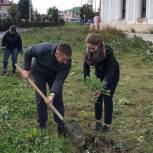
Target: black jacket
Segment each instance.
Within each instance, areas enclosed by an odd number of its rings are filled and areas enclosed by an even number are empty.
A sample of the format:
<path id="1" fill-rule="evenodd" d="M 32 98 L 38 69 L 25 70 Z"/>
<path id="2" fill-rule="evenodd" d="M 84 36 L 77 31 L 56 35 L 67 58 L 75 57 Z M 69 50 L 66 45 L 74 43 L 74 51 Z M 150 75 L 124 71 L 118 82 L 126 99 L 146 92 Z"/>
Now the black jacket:
<path id="1" fill-rule="evenodd" d="M 1 46 L 4 47 L 6 46 L 6 48 L 11 49 L 18 48 L 18 51 L 22 51 L 22 41 L 20 35 L 16 32 L 15 34 L 11 34 L 8 30 L 4 35 L 2 39 L 2 41 Z"/>
<path id="2" fill-rule="evenodd" d="M 24 69 L 29 70 L 32 68 L 33 70 L 38 72 L 42 75 L 47 76 L 54 75 L 55 77 L 52 87 L 51 91 L 55 93 L 58 93 L 64 83 L 65 79 L 66 79 L 71 67 L 71 59 L 69 60 L 67 64 L 61 64 L 57 63 L 57 61 L 55 57 L 55 53 L 57 46 L 57 44 L 52 44 L 42 43 L 33 46 L 26 49 L 24 59 Z M 33 60 L 31 59 L 34 58 Z"/>
<path id="3" fill-rule="evenodd" d="M 113 51 L 111 47 L 107 45 L 106 44 L 105 50 L 106 48 L 106 55 L 105 59 L 97 63 L 95 67 L 95 75 L 102 80 L 104 80 L 108 83 L 113 81 L 111 80 L 118 81 L 119 79 L 119 65 L 116 59 L 115 59 Z M 84 73 L 84 77 L 89 76 L 90 74 L 90 66 L 84 61 L 83 71 Z"/>

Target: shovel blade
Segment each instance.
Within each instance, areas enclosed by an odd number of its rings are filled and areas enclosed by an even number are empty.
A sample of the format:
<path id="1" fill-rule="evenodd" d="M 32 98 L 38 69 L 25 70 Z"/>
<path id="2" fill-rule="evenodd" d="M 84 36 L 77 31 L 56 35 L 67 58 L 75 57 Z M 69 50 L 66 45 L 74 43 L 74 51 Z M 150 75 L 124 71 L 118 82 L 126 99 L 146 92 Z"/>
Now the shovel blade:
<path id="1" fill-rule="evenodd" d="M 67 126 L 66 130 L 67 128 L 67 131 L 73 139 L 75 143 L 76 143 L 80 146 L 83 146 L 85 142 L 85 137 L 83 131 L 79 125 L 76 121 L 71 121 L 71 123 Z"/>

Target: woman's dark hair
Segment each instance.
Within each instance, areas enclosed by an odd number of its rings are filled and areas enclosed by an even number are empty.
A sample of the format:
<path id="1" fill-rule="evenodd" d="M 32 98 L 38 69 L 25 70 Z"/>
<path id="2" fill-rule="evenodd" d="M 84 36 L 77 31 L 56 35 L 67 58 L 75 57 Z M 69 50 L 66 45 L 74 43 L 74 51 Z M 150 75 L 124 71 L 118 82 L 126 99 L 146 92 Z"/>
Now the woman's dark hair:
<path id="1" fill-rule="evenodd" d="M 86 39 L 86 43 L 88 43 L 99 46 L 102 48 L 105 46 L 103 41 L 100 35 L 99 35 L 95 33 L 91 33 L 87 35 Z"/>

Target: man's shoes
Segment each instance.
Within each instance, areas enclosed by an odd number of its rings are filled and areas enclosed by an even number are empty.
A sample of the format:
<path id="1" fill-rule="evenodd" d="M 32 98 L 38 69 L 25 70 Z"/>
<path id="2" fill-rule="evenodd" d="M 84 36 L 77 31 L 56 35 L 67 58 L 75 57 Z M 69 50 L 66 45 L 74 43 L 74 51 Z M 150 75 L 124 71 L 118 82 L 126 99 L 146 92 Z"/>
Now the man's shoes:
<path id="1" fill-rule="evenodd" d="M 103 125 L 102 127 L 101 123 L 96 123 L 95 130 L 96 132 L 101 133 L 106 133 L 111 132 L 111 127 L 110 127 L 106 125 Z"/>
<path id="2" fill-rule="evenodd" d="M 15 74 L 16 74 L 16 70 L 13 70 L 12 73 Z"/>
<path id="3" fill-rule="evenodd" d="M 66 130 L 64 126 L 62 125 L 63 126 L 58 126 L 58 135 L 60 136 L 64 136 L 65 138 L 66 134 Z"/>
<path id="4" fill-rule="evenodd" d="M 95 127 L 95 131 L 98 132 L 102 132 L 103 128 L 101 124 L 102 123 L 96 123 Z"/>
<path id="5" fill-rule="evenodd" d="M 46 126 L 46 123 L 39 123 L 39 127 L 41 130 L 45 130 Z"/>
<path id="6" fill-rule="evenodd" d="M 110 127 L 106 125 L 104 125 L 103 128 L 103 133 L 106 133 L 111 132 L 111 127 Z"/>
<path id="7" fill-rule="evenodd" d="M 3 71 L 2 74 L 3 75 L 8 75 L 8 72 L 7 71 Z"/>

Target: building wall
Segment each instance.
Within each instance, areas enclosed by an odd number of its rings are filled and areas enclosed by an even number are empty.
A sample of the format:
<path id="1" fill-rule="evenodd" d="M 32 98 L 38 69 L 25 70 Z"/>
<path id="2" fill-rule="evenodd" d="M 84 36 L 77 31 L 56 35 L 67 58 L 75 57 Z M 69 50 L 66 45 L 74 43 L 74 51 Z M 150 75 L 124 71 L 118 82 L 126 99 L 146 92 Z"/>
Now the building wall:
<path id="1" fill-rule="evenodd" d="M 0 19 L 6 19 L 8 16 L 8 9 L 10 5 L 10 2 L 7 0 L 2 0 L 4 1 L 0 1 Z"/>
<path id="2" fill-rule="evenodd" d="M 135 1 L 137 0 L 127 0 L 126 5 L 126 10 L 127 14 L 126 15 L 126 19 L 127 23 L 132 24 L 130 23 L 135 23 L 135 11 L 136 7 L 135 6 Z"/>
<path id="3" fill-rule="evenodd" d="M 121 20 L 122 18 L 122 11 L 123 1 L 121 0 L 116 0 L 117 5 L 116 8 L 117 6 L 116 15 L 116 20 Z"/>
<path id="4" fill-rule="evenodd" d="M 101 0 L 101 19 L 102 23 L 110 23 L 114 22 L 119 21 L 122 19 L 122 14 L 123 0 Z M 129 24 L 140 24 L 142 13 L 142 0 L 126 0 L 126 7 L 125 22 Z M 153 0 L 146 0 L 146 18 L 144 23 L 153 24 Z"/>
<path id="5" fill-rule="evenodd" d="M 111 0 L 102 0 L 101 5 L 101 10 L 102 16 L 101 14 L 102 20 L 100 20 L 104 22 L 102 23 L 110 23 L 110 12 L 111 8 L 110 3 L 111 5 Z"/>
<path id="6" fill-rule="evenodd" d="M 146 15 L 148 24 L 153 24 L 153 0 L 147 0 L 146 11 L 147 9 Z"/>

